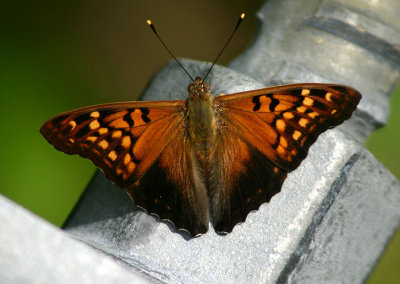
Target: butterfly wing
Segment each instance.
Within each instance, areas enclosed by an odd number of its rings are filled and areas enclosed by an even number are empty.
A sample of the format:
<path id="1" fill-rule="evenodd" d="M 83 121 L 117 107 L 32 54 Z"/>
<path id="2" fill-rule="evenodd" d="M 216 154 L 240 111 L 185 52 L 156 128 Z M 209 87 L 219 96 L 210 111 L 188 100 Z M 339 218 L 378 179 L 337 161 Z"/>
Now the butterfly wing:
<path id="1" fill-rule="evenodd" d="M 250 211 L 258 209 L 261 204 L 269 202 L 273 195 L 279 192 L 282 184 L 288 172 L 277 167 L 262 153 L 240 136 L 234 125 L 229 125 L 219 130 L 218 141 L 212 167 L 210 187 L 210 202 L 213 225 L 216 231 L 221 233 L 230 232 L 237 223 L 245 221 L 246 216 Z"/>
<path id="2" fill-rule="evenodd" d="M 328 129 L 340 124 L 351 116 L 361 98 L 360 92 L 348 86 L 329 84 L 294 84 L 269 88 L 225 96 L 218 96 L 217 101 L 222 105 L 221 117 L 229 123 L 235 125 L 242 137 L 270 159 L 274 164 L 283 169 L 290 171 L 296 168 L 306 156 L 309 148 L 321 133 Z"/>
<path id="3" fill-rule="evenodd" d="M 212 215 L 215 228 L 219 231 L 230 232 L 236 223 L 244 220 L 250 211 L 256 209 L 279 191 L 287 173 L 298 167 L 301 162 L 306 156 L 309 148 L 322 132 L 341 123 L 350 117 L 361 98 L 360 93 L 351 87 L 341 85 L 325 84 L 294 84 L 217 97 L 216 101 L 219 106 L 219 117 L 221 126 L 219 130 L 221 140 L 216 151 L 219 169 L 225 170 L 214 173 L 214 179 L 219 181 L 212 192 L 214 196 L 211 200 Z M 225 175 L 226 179 L 219 179 Z"/>
<path id="4" fill-rule="evenodd" d="M 124 188 L 136 182 L 147 170 L 165 147 L 171 137 L 170 133 L 183 126 L 181 112 L 184 105 L 183 100 L 173 102 L 140 102 L 107 104 L 87 107 L 64 113 L 52 118 L 43 125 L 40 130 L 44 137 L 58 150 L 70 154 L 76 154 L 89 159 L 96 165 L 103 170 L 106 176 L 118 186 Z"/>
<path id="5" fill-rule="evenodd" d="M 195 235 L 206 232 L 208 228 L 208 214 L 207 191 L 200 180 L 198 166 L 192 156 L 192 152 L 186 135 L 184 123 L 184 101 L 170 101 L 158 102 L 140 102 L 109 104 L 88 107 L 61 114 L 51 119 L 43 125 L 40 131 L 44 136 L 55 148 L 68 154 L 76 154 L 89 159 L 102 169 L 106 176 L 118 186 L 126 189 L 134 201 L 136 205 L 145 209 L 150 213 L 155 213 L 162 219 L 166 219 L 172 221 L 178 229 L 184 229 Z"/>
<path id="6" fill-rule="evenodd" d="M 202 177 L 200 168 L 191 146 L 186 131 L 180 130 L 179 135 L 173 135 L 173 137 L 164 150 L 140 181 L 128 188 L 128 192 L 133 198 L 138 206 L 146 208 L 148 212 L 155 212 L 163 219 L 167 219 L 172 221 L 178 229 L 183 229 L 189 232 L 194 236 L 207 232 L 209 224 L 209 212 L 207 190 Z"/>

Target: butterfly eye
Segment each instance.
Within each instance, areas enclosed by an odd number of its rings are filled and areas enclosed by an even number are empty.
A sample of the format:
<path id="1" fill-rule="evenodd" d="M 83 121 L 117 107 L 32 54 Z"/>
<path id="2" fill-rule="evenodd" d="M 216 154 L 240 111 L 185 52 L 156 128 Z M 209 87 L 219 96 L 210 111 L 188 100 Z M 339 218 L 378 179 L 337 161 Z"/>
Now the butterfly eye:
<path id="1" fill-rule="evenodd" d="M 196 91 L 196 89 L 195 84 L 190 84 L 188 88 L 189 93 L 195 93 Z"/>
<path id="2" fill-rule="evenodd" d="M 204 82 L 203 85 L 203 92 L 210 92 L 210 88 L 209 84 Z"/>

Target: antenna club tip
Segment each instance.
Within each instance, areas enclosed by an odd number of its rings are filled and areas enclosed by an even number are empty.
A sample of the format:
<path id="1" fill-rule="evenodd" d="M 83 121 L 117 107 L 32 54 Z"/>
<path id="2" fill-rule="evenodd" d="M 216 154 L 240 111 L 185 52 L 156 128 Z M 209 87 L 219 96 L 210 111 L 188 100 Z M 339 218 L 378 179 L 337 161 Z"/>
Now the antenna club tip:
<path id="1" fill-rule="evenodd" d="M 150 27 L 152 25 L 152 21 L 149 19 L 147 19 L 146 22 Z"/>
<path id="2" fill-rule="evenodd" d="M 245 18 L 245 13 L 241 13 L 240 18 L 243 19 Z"/>

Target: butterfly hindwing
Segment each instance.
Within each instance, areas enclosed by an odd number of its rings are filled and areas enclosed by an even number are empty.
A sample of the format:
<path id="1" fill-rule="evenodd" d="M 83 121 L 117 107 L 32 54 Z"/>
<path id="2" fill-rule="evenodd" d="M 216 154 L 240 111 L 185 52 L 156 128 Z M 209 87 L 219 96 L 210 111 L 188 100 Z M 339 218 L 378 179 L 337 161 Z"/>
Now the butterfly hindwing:
<path id="1" fill-rule="evenodd" d="M 68 154 L 76 154 L 89 159 L 102 169 L 107 177 L 120 187 L 125 187 L 139 179 L 151 165 L 165 147 L 170 138 L 169 131 L 173 128 L 182 127 L 182 117 L 181 112 L 184 104 L 182 100 L 172 102 L 140 102 L 109 104 L 88 107 L 64 113 L 52 118 L 42 126 L 41 132 L 44 136 L 55 148 Z"/>
<path id="2" fill-rule="evenodd" d="M 149 213 L 155 213 L 162 219 L 166 219 L 173 222 L 177 229 L 184 229 L 195 236 L 199 234 L 204 233 L 208 230 L 209 216 L 207 189 L 200 172 L 199 166 L 192 150 L 190 142 L 185 131 L 181 130 L 173 132 L 173 129 L 170 134 L 172 138 L 164 150 L 140 181 L 127 189 L 136 205 L 146 209 Z"/>
<path id="3" fill-rule="evenodd" d="M 219 140 L 217 144 L 212 173 L 211 172 L 212 180 L 210 184 L 210 200 L 213 225 L 216 231 L 222 233 L 231 232 L 233 228 L 237 223 L 245 221 L 247 215 L 250 211 L 257 210 L 262 203 L 269 202 L 273 195 L 279 192 L 283 182 L 288 172 L 277 167 L 263 154 L 255 148 L 242 140 L 239 135 L 236 128 L 229 126 L 224 128 L 219 129 Z"/>

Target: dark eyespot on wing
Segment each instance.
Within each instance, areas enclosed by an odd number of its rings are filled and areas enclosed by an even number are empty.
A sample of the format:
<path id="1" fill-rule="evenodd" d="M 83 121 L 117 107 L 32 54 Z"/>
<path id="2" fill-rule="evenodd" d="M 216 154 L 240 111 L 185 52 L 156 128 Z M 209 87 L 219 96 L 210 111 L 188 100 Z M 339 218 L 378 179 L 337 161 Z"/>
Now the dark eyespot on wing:
<path id="1" fill-rule="evenodd" d="M 149 109 L 147 108 L 140 108 L 140 109 L 142 113 L 142 117 L 143 121 L 147 123 L 151 121 L 151 120 L 148 116 L 149 113 Z"/>
<path id="2" fill-rule="evenodd" d="M 254 103 L 253 111 L 258 111 L 260 109 L 261 105 L 260 100 L 260 96 L 255 96 L 252 98 L 252 102 Z"/>
<path id="3" fill-rule="evenodd" d="M 270 97 L 271 101 L 270 105 L 269 106 L 271 112 L 274 112 L 275 110 L 275 108 L 278 104 L 279 106 L 279 100 L 275 98 L 271 95 L 267 96 Z"/>
<path id="4" fill-rule="evenodd" d="M 324 97 L 327 91 L 324 89 L 312 89 L 310 94 L 313 96 Z"/>
<path id="5" fill-rule="evenodd" d="M 123 118 L 123 120 L 127 122 L 131 128 L 132 127 L 133 127 L 135 123 L 134 122 L 131 117 L 130 113 L 127 113 Z"/>
<path id="6" fill-rule="evenodd" d="M 86 113 L 82 114 L 74 118 L 74 120 L 76 123 L 78 125 L 89 120 L 91 120 L 90 115 L 90 113 Z"/>

